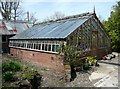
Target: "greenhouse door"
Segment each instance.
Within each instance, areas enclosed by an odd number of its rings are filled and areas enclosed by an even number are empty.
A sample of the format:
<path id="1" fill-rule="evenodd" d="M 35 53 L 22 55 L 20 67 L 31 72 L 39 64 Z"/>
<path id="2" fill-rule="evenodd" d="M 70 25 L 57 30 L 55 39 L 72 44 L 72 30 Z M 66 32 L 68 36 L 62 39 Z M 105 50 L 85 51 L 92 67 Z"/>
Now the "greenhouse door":
<path id="1" fill-rule="evenodd" d="M 92 42 L 91 40 L 92 45 L 93 55 L 97 56 L 98 48 L 98 31 L 92 31 L 92 35 L 91 33 L 92 37 Z"/>

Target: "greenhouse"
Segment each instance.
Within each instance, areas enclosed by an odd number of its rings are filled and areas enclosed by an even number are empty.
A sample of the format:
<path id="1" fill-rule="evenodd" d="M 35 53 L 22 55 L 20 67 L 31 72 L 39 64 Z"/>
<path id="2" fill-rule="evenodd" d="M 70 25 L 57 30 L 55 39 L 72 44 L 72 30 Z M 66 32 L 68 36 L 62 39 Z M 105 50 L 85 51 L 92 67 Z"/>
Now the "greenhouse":
<path id="1" fill-rule="evenodd" d="M 30 61 L 36 62 L 42 65 L 42 66 L 46 66 L 54 68 L 61 69 L 63 68 L 63 60 L 56 56 L 57 55 L 58 55 L 59 50 L 58 50 L 61 45 L 64 44 L 64 45 L 68 44 L 79 47 L 78 48 L 78 51 L 87 52 L 87 55 L 85 56 L 96 56 L 100 59 L 101 58 L 105 55 L 111 52 L 110 42 L 110 38 L 109 37 L 104 30 L 104 28 L 101 23 L 97 17 L 95 13 L 85 13 L 81 14 L 72 16 L 64 17 L 64 18 L 53 21 L 44 22 L 34 26 L 15 36 L 11 38 L 10 39 L 9 45 L 10 49 L 10 54 L 14 56 L 25 60 Z"/>

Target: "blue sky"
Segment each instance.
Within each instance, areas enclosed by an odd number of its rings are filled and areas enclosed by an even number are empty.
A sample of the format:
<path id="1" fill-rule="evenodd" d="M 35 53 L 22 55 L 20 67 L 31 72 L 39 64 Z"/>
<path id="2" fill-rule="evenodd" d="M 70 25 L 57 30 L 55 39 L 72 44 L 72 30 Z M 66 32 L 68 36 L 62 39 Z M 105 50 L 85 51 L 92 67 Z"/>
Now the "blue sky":
<path id="1" fill-rule="evenodd" d="M 48 15 L 48 17 L 51 16 L 53 13 L 54 15 L 54 12 L 58 11 L 64 14 L 65 14 L 65 16 L 73 15 L 82 13 L 87 12 L 93 12 L 93 9 L 95 5 L 95 7 L 96 13 L 98 17 L 100 16 L 102 20 L 107 20 L 107 19 L 110 15 L 111 9 L 112 11 L 112 6 L 116 4 L 116 1 L 112 0 L 101 0 L 95 1 L 97 0 L 91 0 L 91 2 L 88 0 L 89 1 L 85 0 L 65 0 L 67 1 L 63 0 L 58 0 L 46 1 L 48 0 L 44 1 L 39 0 L 35 1 L 32 1 L 28 0 L 30 1 L 26 1 L 22 4 L 24 5 L 22 6 L 25 11 L 29 11 L 31 13 L 36 13 L 34 14 L 36 18 L 40 21 L 44 20 Z"/>
<path id="2" fill-rule="evenodd" d="M 33 13 L 36 19 L 37 17 L 38 21 L 42 21 L 47 17 L 52 16 L 50 15 L 54 14 L 54 12 L 58 11 L 64 14 L 65 14 L 65 16 L 73 15 L 87 12 L 93 12 L 94 5 L 95 7 L 96 13 L 98 17 L 100 16 L 102 20 L 107 20 L 107 19 L 110 15 L 111 9 L 112 11 L 112 6 L 116 4 L 116 1 L 114 0 L 23 0 L 22 6 L 21 6 L 23 10 L 27 12 L 28 10 L 31 13 Z"/>

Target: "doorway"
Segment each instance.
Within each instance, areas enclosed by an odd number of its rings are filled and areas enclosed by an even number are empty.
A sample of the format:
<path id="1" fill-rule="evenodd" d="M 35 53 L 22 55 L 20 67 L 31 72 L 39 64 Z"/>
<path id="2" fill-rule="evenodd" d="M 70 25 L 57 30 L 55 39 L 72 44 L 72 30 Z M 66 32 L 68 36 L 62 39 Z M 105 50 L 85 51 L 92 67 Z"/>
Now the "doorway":
<path id="1" fill-rule="evenodd" d="M 98 31 L 92 31 L 91 38 L 91 48 L 93 52 L 92 52 L 94 56 L 97 56 L 98 52 Z"/>

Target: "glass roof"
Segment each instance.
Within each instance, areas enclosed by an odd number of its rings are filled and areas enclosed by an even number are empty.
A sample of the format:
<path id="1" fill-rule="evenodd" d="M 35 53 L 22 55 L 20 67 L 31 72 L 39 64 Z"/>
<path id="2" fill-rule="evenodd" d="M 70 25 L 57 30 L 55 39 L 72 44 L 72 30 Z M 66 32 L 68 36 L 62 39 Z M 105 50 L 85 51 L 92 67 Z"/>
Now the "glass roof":
<path id="1" fill-rule="evenodd" d="M 15 36 L 9 39 L 57 39 L 55 38 L 60 39 L 60 38 L 63 39 L 65 38 L 80 26 L 86 21 L 90 18 L 90 16 L 88 17 L 82 18 L 78 18 L 62 20 L 58 22 L 59 21 L 54 22 L 46 23 L 38 25 L 37 25 L 26 30 L 19 34 L 18 34 Z"/>

